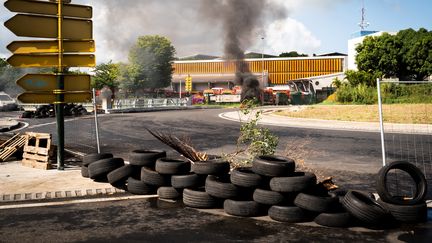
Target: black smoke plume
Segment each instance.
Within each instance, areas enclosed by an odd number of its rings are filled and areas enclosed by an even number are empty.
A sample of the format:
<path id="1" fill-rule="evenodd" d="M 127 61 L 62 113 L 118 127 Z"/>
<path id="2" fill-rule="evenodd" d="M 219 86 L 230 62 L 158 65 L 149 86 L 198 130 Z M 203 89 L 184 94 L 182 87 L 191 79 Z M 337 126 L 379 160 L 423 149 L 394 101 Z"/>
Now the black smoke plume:
<path id="1" fill-rule="evenodd" d="M 241 100 L 245 99 L 260 98 L 261 92 L 259 80 L 251 73 L 248 64 L 244 61 L 245 57 L 245 50 L 251 46 L 260 37 L 259 32 L 263 32 L 263 26 L 259 26 L 267 16 L 264 16 L 265 13 L 275 13 L 275 18 L 281 18 L 285 16 L 281 10 L 283 8 L 269 1 L 261 0 L 216 0 L 214 1 L 204 1 L 204 12 L 216 18 L 221 18 L 224 32 L 224 57 L 229 62 L 234 62 L 236 67 L 236 83 L 242 86 Z"/>

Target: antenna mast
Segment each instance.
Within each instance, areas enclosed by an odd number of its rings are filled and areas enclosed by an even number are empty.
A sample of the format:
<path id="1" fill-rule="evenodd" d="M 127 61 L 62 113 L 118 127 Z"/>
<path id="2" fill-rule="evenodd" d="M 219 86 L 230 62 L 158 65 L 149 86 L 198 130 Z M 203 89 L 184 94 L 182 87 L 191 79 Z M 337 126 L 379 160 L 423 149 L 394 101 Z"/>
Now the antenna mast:
<path id="1" fill-rule="evenodd" d="M 361 11 L 362 15 L 361 18 L 361 22 L 359 23 L 360 29 L 361 27 L 361 31 L 363 31 L 370 25 L 366 20 L 366 10 L 364 4 L 364 0 L 362 0 L 362 7 Z"/>

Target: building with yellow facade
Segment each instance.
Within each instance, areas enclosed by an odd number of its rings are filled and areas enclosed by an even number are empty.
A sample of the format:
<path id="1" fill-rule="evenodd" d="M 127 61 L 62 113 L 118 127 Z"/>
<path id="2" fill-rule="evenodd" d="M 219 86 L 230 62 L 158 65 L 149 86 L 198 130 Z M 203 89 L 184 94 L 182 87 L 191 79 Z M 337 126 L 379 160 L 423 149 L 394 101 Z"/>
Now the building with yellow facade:
<path id="1" fill-rule="evenodd" d="M 322 56 L 318 57 L 279 58 L 265 58 L 245 59 L 245 62 L 248 66 L 251 73 L 255 75 L 263 87 L 279 85 L 284 85 L 291 80 L 301 79 L 343 73 L 346 69 L 346 56 Z M 185 81 L 189 75 L 192 79 L 192 91 L 198 91 L 218 87 L 230 89 L 236 85 L 235 81 L 236 65 L 235 61 L 229 61 L 217 59 L 213 60 L 175 61 L 173 65 L 174 70 L 173 79 L 173 89 L 179 91 L 181 86 L 182 93 L 184 90 Z M 330 84 L 322 83 L 321 86 L 325 86 Z"/>

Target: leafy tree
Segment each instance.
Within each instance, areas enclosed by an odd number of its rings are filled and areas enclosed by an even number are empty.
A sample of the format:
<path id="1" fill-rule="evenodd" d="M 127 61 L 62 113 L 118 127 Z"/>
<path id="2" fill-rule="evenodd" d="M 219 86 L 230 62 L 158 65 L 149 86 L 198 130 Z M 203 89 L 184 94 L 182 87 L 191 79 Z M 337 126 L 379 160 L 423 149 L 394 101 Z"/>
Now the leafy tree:
<path id="1" fill-rule="evenodd" d="M 105 86 L 112 88 L 110 89 L 114 89 L 118 87 L 119 83 L 118 78 L 119 80 L 120 71 L 119 64 L 112 63 L 112 61 L 107 62 L 109 63 L 103 63 L 96 66 L 94 72 L 95 73 L 92 79 L 92 86 L 97 89 L 101 89 Z"/>
<path id="2" fill-rule="evenodd" d="M 399 73 L 399 69 L 400 61 L 399 52 L 401 45 L 394 36 L 393 36 L 385 32 L 382 36 L 374 37 L 366 37 L 361 45 L 359 45 L 356 49 L 358 53 L 356 59 L 359 70 L 364 71 L 371 73 L 374 73 L 378 71 L 382 72 L 385 77 L 396 77 Z"/>
<path id="3" fill-rule="evenodd" d="M 422 28 L 417 31 L 410 29 L 400 31 L 397 35 L 391 35 L 385 32 L 382 36 L 372 37 L 366 37 L 364 41 L 356 49 L 358 53 L 356 60 L 359 70 L 371 73 L 381 72 L 384 77 L 396 77 L 402 80 L 424 80 L 432 74 L 432 52 L 430 51 L 432 47 L 432 32 Z"/>
<path id="4" fill-rule="evenodd" d="M 175 49 L 172 45 L 170 40 L 164 37 L 156 35 L 152 36 L 143 36 L 139 37 L 136 44 L 131 49 L 129 53 L 129 63 L 130 61 L 129 74 L 132 82 L 128 89 L 149 89 L 153 90 L 159 88 L 163 88 L 169 86 L 171 82 L 173 73 L 172 62 L 174 59 Z"/>
<path id="5" fill-rule="evenodd" d="M 284 52 L 279 55 L 279 57 L 308 57 L 308 55 L 306 54 L 301 54 L 296 51 L 292 51 L 290 52 Z"/>

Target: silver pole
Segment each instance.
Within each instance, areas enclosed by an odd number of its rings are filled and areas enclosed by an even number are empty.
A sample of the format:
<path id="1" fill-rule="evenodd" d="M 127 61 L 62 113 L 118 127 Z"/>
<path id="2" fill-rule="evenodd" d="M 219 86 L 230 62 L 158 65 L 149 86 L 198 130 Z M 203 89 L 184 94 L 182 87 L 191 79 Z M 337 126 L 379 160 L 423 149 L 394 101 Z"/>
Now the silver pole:
<path id="1" fill-rule="evenodd" d="M 264 75 L 264 37 L 260 38 L 262 39 L 262 84 L 263 86 L 261 87 L 265 88 Z"/>
<path id="2" fill-rule="evenodd" d="M 93 99 L 93 107 L 94 111 L 95 125 L 96 134 L 97 150 L 99 154 L 100 152 L 100 143 L 99 138 L 98 123 L 97 112 L 96 97 L 95 92 L 95 88 L 92 89 Z"/>
<path id="3" fill-rule="evenodd" d="M 382 156 L 383 166 L 387 165 L 386 164 L 386 157 L 385 153 L 386 153 L 385 149 L 384 130 L 383 116 L 382 107 L 381 93 L 380 86 L 380 80 L 381 79 L 377 78 L 377 84 L 378 100 L 379 112 L 380 128 L 381 142 L 382 152 Z"/>

